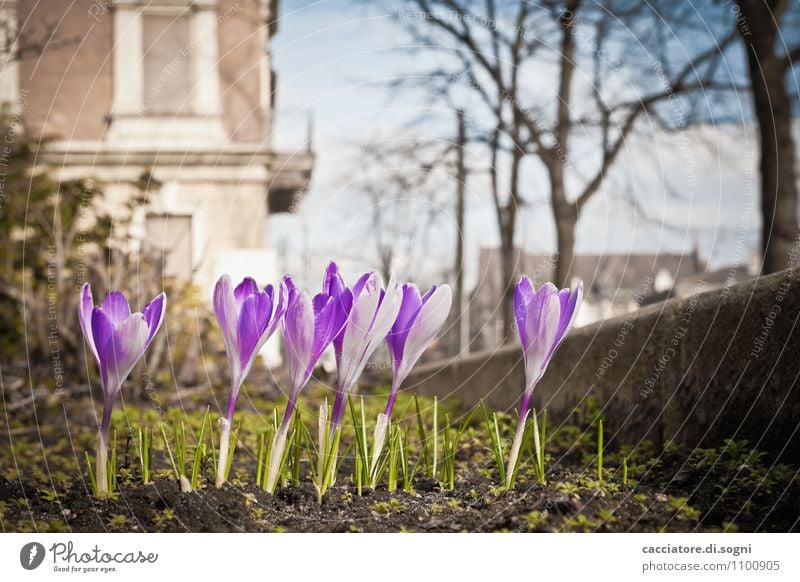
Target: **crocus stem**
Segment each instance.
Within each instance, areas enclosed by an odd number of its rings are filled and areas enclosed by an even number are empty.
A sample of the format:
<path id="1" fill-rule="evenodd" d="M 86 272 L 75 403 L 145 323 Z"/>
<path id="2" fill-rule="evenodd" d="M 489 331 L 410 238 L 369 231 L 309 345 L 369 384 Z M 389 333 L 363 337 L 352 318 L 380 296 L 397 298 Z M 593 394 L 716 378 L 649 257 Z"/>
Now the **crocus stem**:
<path id="1" fill-rule="evenodd" d="M 328 487 L 332 487 L 336 483 L 338 466 L 338 459 L 340 440 L 342 430 L 340 426 L 333 430 L 331 441 L 329 444 L 330 448 L 327 460 Z"/>
<path id="2" fill-rule="evenodd" d="M 526 391 L 523 395 L 520 406 L 519 415 L 521 419 L 523 416 L 527 418 L 527 416 L 531 406 L 532 391 Z"/>
<path id="3" fill-rule="evenodd" d="M 288 407 L 287 412 L 278 430 L 274 436 L 269 454 L 269 462 L 267 478 L 267 491 L 273 495 L 280 476 L 282 461 L 287 442 L 287 438 L 291 416 Z"/>
<path id="4" fill-rule="evenodd" d="M 394 404 L 396 399 L 399 386 L 396 382 L 393 382 L 388 400 L 384 414 L 388 417 L 391 417 L 392 412 Z"/>
<path id="5" fill-rule="evenodd" d="M 527 416 L 529 411 L 527 408 L 520 410 L 520 415 L 515 436 L 509 456 L 506 472 L 506 488 L 510 489 L 513 483 L 520 450 L 524 435 Z"/>
<path id="6" fill-rule="evenodd" d="M 317 460 L 317 471 L 316 473 L 318 481 L 316 485 L 318 502 L 321 503 L 325 490 L 327 476 L 325 473 L 325 465 L 327 457 L 328 447 L 328 406 L 327 398 L 325 403 L 321 405 L 319 409 L 318 424 L 319 444 Z"/>
<path id="7" fill-rule="evenodd" d="M 230 443 L 231 420 L 222 416 L 219 420 L 221 432 L 220 435 L 220 448 L 217 467 L 216 487 L 220 488 L 225 481 L 225 473 L 228 459 Z"/>
<path id="8" fill-rule="evenodd" d="M 374 490 L 377 480 L 377 467 L 379 458 L 383 448 L 388 430 L 389 423 L 399 387 L 396 377 L 393 381 L 386 407 L 385 412 L 378 415 L 373 440 L 373 447 L 370 472 L 372 482 L 371 485 Z"/>
<path id="9" fill-rule="evenodd" d="M 297 398 L 300 390 L 296 388 L 292 390 L 280 427 L 273 438 L 271 447 L 269 451 L 267 481 L 266 490 L 273 495 L 282 469 L 282 463 L 287 442 L 288 433 L 291 422 L 296 406 Z"/>
<path id="10" fill-rule="evenodd" d="M 95 473 L 97 493 L 101 494 L 105 494 L 109 492 L 108 485 L 108 475 L 107 471 L 108 463 L 108 434 L 101 429 L 98 440 L 96 455 L 96 468 Z"/>
<path id="11" fill-rule="evenodd" d="M 106 401 L 104 404 L 96 454 L 96 481 L 98 493 L 104 494 L 109 492 L 108 483 L 108 445 L 111 413 L 113 408 L 113 402 Z"/>
<path id="12" fill-rule="evenodd" d="M 378 463 L 383 446 L 384 446 L 389 425 L 389 416 L 384 413 L 380 413 L 377 418 L 373 439 L 373 445 L 372 456 L 370 466 L 371 486 L 374 490 L 377 484 L 378 474 Z"/>
<path id="13" fill-rule="evenodd" d="M 330 420 L 330 436 L 332 437 L 336 429 L 341 426 L 342 421 L 345 409 L 347 392 L 341 388 L 337 390 L 336 396 L 332 410 Z"/>

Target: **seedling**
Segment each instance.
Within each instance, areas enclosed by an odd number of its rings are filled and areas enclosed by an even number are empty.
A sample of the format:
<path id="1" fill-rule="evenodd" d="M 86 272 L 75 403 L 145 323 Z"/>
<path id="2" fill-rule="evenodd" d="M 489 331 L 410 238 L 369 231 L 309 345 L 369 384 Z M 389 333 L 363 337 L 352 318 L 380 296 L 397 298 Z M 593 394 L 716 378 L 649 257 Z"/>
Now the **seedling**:
<path id="1" fill-rule="evenodd" d="M 622 477 L 623 485 L 627 487 L 628 481 L 628 473 L 627 456 L 624 456 L 622 460 Z"/>
<path id="2" fill-rule="evenodd" d="M 538 482 L 542 484 L 546 484 L 545 467 L 545 449 L 546 439 L 547 417 L 546 410 L 542 410 L 542 415 L 541 430 L 538 422 L 536 409 L 534 408 L 531 415 L 532 425 L 534 466 L 534 474 Z"/>
<path id="3" fill-rule="evenodd" d="M 409 470 L 408 431 L 402 432 L 397 422 L 392 422 L 388 416 L 383 417 L 384 426 L 380 429 L 386 431 L 386 437 L 374 438 L 370 449 L 367 437 L 368 432 L 365 419 L 365 408 L 362 396 L 360 409 L 357 413 L 351 400 L 349 404 L 355 432 L 355 459 L 356 471 L 352 477 L 360 497 L 362 490 L 362 485 L 367 482 L 373 490 L 384 474 L 388 472 L 388 487 L 390 491 L 396 490 L 398 478 L 402 477 L 404 490 L 410 490 L 413 474 Z M 410 401 L 399 417 L 404 417 L 411 403 Z M 383 446 L 388 442 L 388 447 Z"/>
<path id="4" fill-rule="evenodd" d="M 190 452 L 185 423 L 175 424 L 172 432 L 174 439 L 174 454 L 168 438 L 165 423 L 161 423 L 160 429 L 173 473 L 183 492 L 190 492 L 199 486 L 200 470 L 202 463 L 206 456 L 206 445 L 204 441 L 206 427 L 209 422 L 210 409 L 207 408 L 202 420 L 198 435 L 190 431 L 197 441 L 192 455 Z M 236 444 L 235 434 L 239 431 L 235 431 L 229 458 L 229 463 L 225 474 L 227 478 Z M 191 457 L 191 471 L 188 470 Z"/>
<path id="5" fill-rule="evenodd" d="M 498 475 L 498 480 L 502 483 L 506 483 L 506 470 L 503 438 L 501 438 L 498 420 L 496 412 L 490 412 L 484 401 L 481 399 L 481 405 L 487 429 L 490 436 L 495 467 Z"/>
<path id="6" fill-rule="evenodd" d="M 418 400 L 414 395 L 414 400 L 419 437 L 421 444 L 421 455 L 426 476 L 434 479 L 437 477 L 438 437 L 438 398 L 434 396 L 433 409 L 432 429 L 429 435 L 426 430 Z"/>
<path id="7" fill-rule="evenodd" d="M 310 458 L 310 464 L 312 468 L 312 478 L 317 494 L 317 499 L 320 505 L 327 490 L 334 484 L 338 459 L 338 453 L 342 430 L 340 426 L 331 431 L 331 410 L 326 400 L 319 408 L 318 430 L 319 444 L 315 451 L 309 448 Z"/>
<path id="8" fill-rule="evenodd" d="M 602 482 L 603 478 L 603 418 L 597 420 L 597 480 Z"/>
<path id="9" fill-rule="evenodd" d="M 451 427 L 449 414 L 445 414 L 444 438 L 443 449 L 443 456 L 441 472 L 441 481 L 448 490 L 454 490 L 455 478 L 455 457 L 458 450 L 461 439 L 466 428 L 471 420 L 474 410 L 465 416 L 459 424 L 457 428 Z"/>
<path id="10" fill-rule="evenodd" d="M 401 470 L 401 465 L 403 456 L 402 451 L 403 447 L 402 438 L 399 428 L 396 424 L 389 423 L 389 430 L 390 433 L 389 448 L 387 459 L 388 474 L 387 487 L 391 493 L 396 490 L 398 478 L 398 470 Z"/>
<path id="11" fill-rule="evenodd" d="M 390 427 L 388 452 L 383 457 L 378 469 L 379 477 L 387 470 L 387 487 L 390 492 L 395 491 L 398 485 L 398 481 L 402 481 L 402 489 L 407 492 L 412 491 L 413 482 L 418 470 L 421 456 L 420 454 L 412 465 L 410 459 L 410 449 L 409 426 L 402 430 L 398 423 L 392 423 Z"/>
<path id="12" fill-rule="evenodd" d="M 598 419 L 597 446 L 597 477 L 599 481 L 603 479 L 603 425 L 602 419 Z"/>
<path id="13" fill-rule="evenodd" d="M 355 471 L 353 476 L 353 480 L 356 486 L 358 496 L 362 496 L 363 486 L 367 484 L 374 489 L 380 474 L 379 467 L 373 465 L 369 452 L 369 444 L 367 438 L 367 433 L 363 395 L 360 400 L 360 409 L 357 413 L 352 398 L 348 397 L 348 406 L 350 410 L 354 428 L 355 448 Z"/>
<path id="14" fill-rule="evenodd" d="M 144 427 L 140 425 L 137 429 L 136 449 L 141 469 L 142 483 L 145 485 L 151 483 L 152 452 L 152 429 L 149 427 Z"/>

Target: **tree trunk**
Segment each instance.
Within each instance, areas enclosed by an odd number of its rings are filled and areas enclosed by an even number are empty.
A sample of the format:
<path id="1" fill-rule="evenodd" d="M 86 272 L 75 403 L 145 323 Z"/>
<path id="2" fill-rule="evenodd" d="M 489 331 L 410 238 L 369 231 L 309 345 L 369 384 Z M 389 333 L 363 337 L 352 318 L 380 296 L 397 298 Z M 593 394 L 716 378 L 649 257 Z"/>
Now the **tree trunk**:
<path id="1" fill-rule="evenodd" d="M 764 71 L 762 79 L 753 78 L 753 92 L 755 109 L 759 121 L 761 152 L 760 172 L 761 176 L 761 203 L 762 221 L 761 248 L 763 256 L 762 274 L 769 274 L 792 266 L 790 256 L 798 233 L 797 216 L 797 193 L 794 163 L 794 147 L 791 131 L 792 122 L 790 105 L 784 82 L 784 71 L 781 66 L 779 71 Z M 768 68 L 775 68 L 773 64 L 761 63 Z"/>
<path id="2" fill-rule="evenodd" d="M 464 309 L 464 262 L 465 188 L 466 176 L 465 153 L 466 142 L 465 123 L 465 113 L 460 108 L 457 112 L 457 165 L 456 184 L 457 188 L 456 219 L 457 230 L 456 251 L 454 270 L 455 279 L 454 300 L 455 308 L 454 312 L 453 331 L 455 339 L 454 344 L 454 353 L 460 355 L 468 351 L 468 315 Z"/>
<path id="3" fill-rule="evenodd" d="M 514 286 L 516 274 L 515 269 L 516 255 L 513 242 L 513 232 L 510 237 L 508 232 L 501 232 L 501 279 L 500 284 L 502 321 L 503 325 L 501 343 L 505 343 L 511 341 L 515 334 L 514 299 Z"/>
<path id="4" fill-rule="evenodd" d="M 559 178 L 559 174 L 563 174 L 563 168 L 555 171 L 551 182 L 552 196 L 552 205 L 557 241 L 557 254 L 554 272 L 554 283 L 560 287 L 567 287 L 571 286 L 575 263 L 575 249 L 576 231 L 579 212 L 577 204 L 567 201 L 563 183 Z"/>
<path id="5" fill-rule="evenodd" d="M 754 110 L 759 124 L 761 158 L 760 162 L 762 229 L 761 235 L 762 275 L 779 271 L 794 265 L 792 249 L 798 235 L 798 211 L 796 177 L 794 165 L 794 145 L 791 133 L 792 119 L 790 100 L 785 85 L 786 65 L 784 59 L 775 52 L 778 30 L 773 20 L 772 10 L 760 1 L 739 0 L 742 15 L 753 29 L 740 29 L 747 54 L 752 89 Z"/>

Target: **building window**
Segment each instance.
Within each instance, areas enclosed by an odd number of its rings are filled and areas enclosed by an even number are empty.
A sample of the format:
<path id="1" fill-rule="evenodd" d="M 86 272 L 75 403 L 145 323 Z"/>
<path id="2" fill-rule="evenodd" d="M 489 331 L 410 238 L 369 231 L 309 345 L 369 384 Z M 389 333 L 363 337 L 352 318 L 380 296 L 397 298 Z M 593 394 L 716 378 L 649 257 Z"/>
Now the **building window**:
<path id="1" fill-rule="evenodd" d="M 186 281 L 191 281 L 193 272 L 192 233 L 192 216 L 188 214 L 150 214 L 146 216 L 145 227 L 145 260 L 153 260 L 159 265 L 165 277 L 173 277 Z"/>
<path id="2" fill-rule="evenodd" d="M 144 13 L 142 21 L 143 47 L 143 113 L 162 114 L 191 113 L 193 80 L 192 69 L 193 49 L 191 39 L 191 15 L 187 13 L 180 14 Z"/>

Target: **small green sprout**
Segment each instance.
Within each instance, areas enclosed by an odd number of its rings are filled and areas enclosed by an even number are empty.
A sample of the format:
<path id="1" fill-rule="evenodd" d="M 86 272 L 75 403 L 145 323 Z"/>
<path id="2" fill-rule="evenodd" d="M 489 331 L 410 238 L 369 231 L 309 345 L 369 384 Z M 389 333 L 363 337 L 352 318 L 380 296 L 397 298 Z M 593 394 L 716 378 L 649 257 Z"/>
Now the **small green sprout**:
<path id="1" fill-rule="evenodd" d="M 355 471 L 353 476 L 353 480 L 356 486 L 358 496 L 362 495 L 364 485 L 368 484 L 374 489 L 379 476 L 379 472 L 377 467 L 370 476 L 371 468 L 371 458 L 369 452 L 369 445 L 367 437 L 366 417 L 365 412 L 363 395 L 360 400 L 360 408 L 357 414 L 355 406 L 351 397 L 348 395 L 348 406 L 350 411 L 354 429 L 355 453 Z"/>
<path id="2" fill-rule="evenodd" d="M 56 490 L 52 489 L 53 490 L 47 490 L 40 493 L 40 497 L 44 500 L 50 502 L 57 502 L 59 499 L 59 494 Z"/>
<path id="3" fill-rule="evenodd" d="M 597 446 L 597 477 L 599 481 L 603 479 L 603 425 L 602 419 L 598 419 Z"/>
<path id="4" fill-rule="evenodd" d="M 441 473 L 441 482 L 447 489 L 452 490 L 455 488 L 455 459 L 460 443 L 462 437 L 474 413 L 474 408 L 469 414 L 465 416 L 459 424 L 457 428 L 451 426 L 449 414 L 445 413 L 443 454 Z"/>
<path id="5" fill-rule="evenodd" d="M 109 519 L 107 523 L 108 527 L 113 530 L 122 530 L 127 529 L 131 526 L 131 521 L 127 515 L 121 514 L 113 514 Z"/>
<path id="6" fill-rule="evenodd" d="M 488 408 L 483 400 L 481 400 L 481 405 L 485 420 L 486 426 L 490 436 L 495 465 L 500 483 L 506 484 L 506 474 L 504 448 L 504 444 L 500 434 L 497 412 L 490 413 Z"/>
<path id="7" fill-rule="evenodd" d="M 627 456 L 623 456 L 622 463 L 622 481 L 624 486 L 627 486 L 628 482 L 628 473 Z"/>
<path id="8" fill-rule="evenodd" d="M 136 450 L 141 469 L 142 483 L 145 485 L 151 483 L 152 452 L 152 429 L 148 427 L 146 428 L 140 425 L 137 429 Z"/>
<path id="9" fill-rule="evenodd" d="M 318 503 L 322 503 L 325 493 L 334 484 L 338 460 L 338 453 L 342 430 L 340 425 L 331 433 L 331 409 L 326 400 L 320 407 L 319 411 L 318 426 L 319 444 L 316 449 L 309 447 L 309 458 L 313 481 L 316 489 Z"/>
<path id="10" fill-rule="evenodd" d="M 159 512 L 153 517 L 153 521 L 156 526 L 162 529 L 175 520 L 175 514 L 173 509 L 169 508 L 165 508 L 165 509 Z"/>
<path id="11" fill-rule="evenodd" d="M 269 479 L 269 468 L 273 461 L 272 456 L 275 450 L 276 442 L 275 436 L 279 430 L 277 410 L 273 410 L 272 421 L 264 432 L 259 434 L 258 442 L 255 483 L 265 490 L 273 495 L 279 484 L 283 487 L 290 479 L 294 486 L 299 486 L 300 478 L 300 465 L 304 439 L 304 429 L 298 408 L 294 408 L 285 447 L 277 446 L 281 451 L 281 458 L 275 461 L 275 473 L 277 477 L 272 483 Z M 287 461 L 290 463 L 287 472 Z"/>
<path id="12" fill-rule="evenodd" d="M 433 409 L 433 421 L 431 433 L 426 432 L 425 426 L 417 397 L 414 395 L 414 401 L 417 421 L 417 425 L 421 447 L 421 456 L 425 473 L 429 477 L 435 479 L 437 475 L 438 437 L 438 398 L 434 396 Z"/>
<path id="13" fill-rule="evenodd" d="M 175 479 L 180 483 L 181 491 L 190 492 L 200 486 L 200 470 L 203 462 L 207 455 L 207 450 L 205 440 L 206 427 L 209 423 L 210 408 L 207 408 L 202 420 L 198 435 L 189 428 L 196 441 L 193 454 L 190 452 L 185 423 L 175 424 L 172 431 L 175 452 L 173 452 L 167 432 L 165 423 L 161 423 L 160 430 L 165 447 Z M 228 465 L 225 475 L 226 481 L 229 473 L 234 451 L 236 446 L 238 429 L 232 434 L 230 454 L 228 456 Z M 191 457 L 191 471 L 188 470 Z M 148 461 L 148 475 L 150 469 Z"/>
<path id="14" fill-rule="evenodd" d="M 533 439 L 534 474 L 538 482 L 542 484 L 546 483 L 545 461 L 546 457 L 545 449 L 547 424 L 547 417 L 546 410 L 542 410 L 542 416 L 541 431 L 538 421 L 535 407 L 531 412 L 532 433 Z"/>

